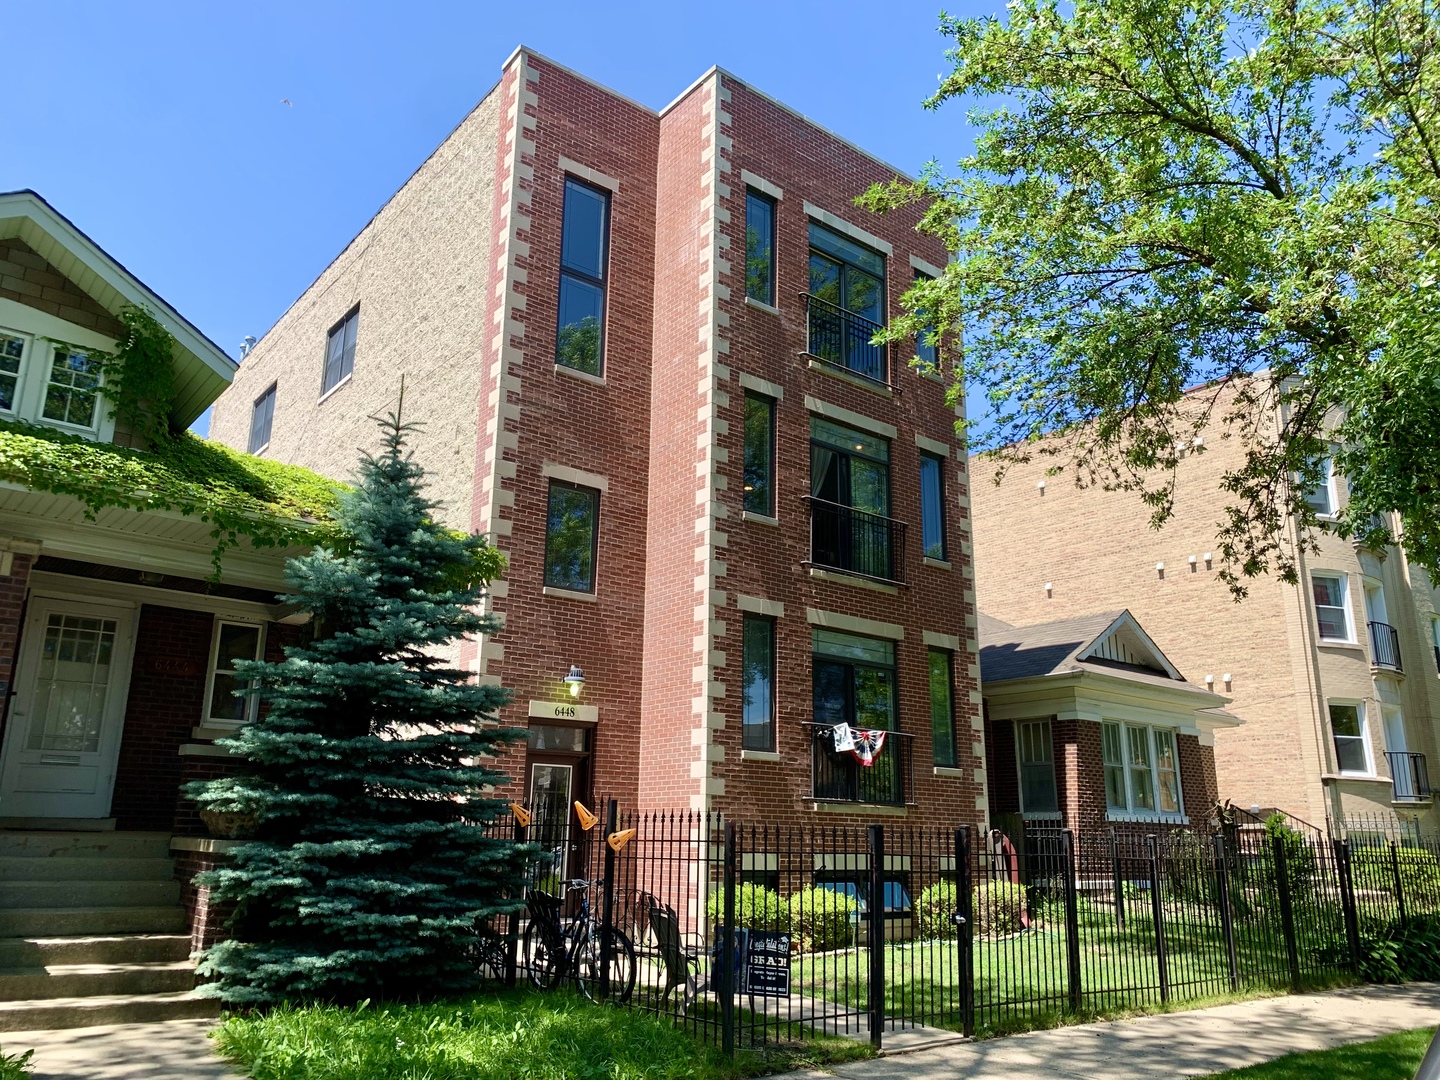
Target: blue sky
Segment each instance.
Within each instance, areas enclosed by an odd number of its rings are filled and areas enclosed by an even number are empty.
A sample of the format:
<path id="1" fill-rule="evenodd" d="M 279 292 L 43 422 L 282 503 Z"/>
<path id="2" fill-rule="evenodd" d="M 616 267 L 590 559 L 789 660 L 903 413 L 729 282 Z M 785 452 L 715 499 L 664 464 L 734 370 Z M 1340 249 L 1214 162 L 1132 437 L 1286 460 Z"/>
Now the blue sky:
<path id="1" fill-rule="evenodd" d="M 8 4 L 4 37 L 31 46 L 7 49 L 6 83 L 27 107 L 6 111 L 0 189 L 34 188 L 234 356 L 244 334 L 260 336 L 489 89 L 504 59 L 520 42 L 654 108 L 663 106 L 713 63 L 720 65 L 902 169 L 914 170 L 932 157 L 953 163 L 971 144 L 961 107 L 925 112 L 920 104 L 946 69 L 943 40 L 936 31 L 940 1 L 702 4 L 491 3 L 76 3 Z M 948 3 L 951 14 L 998 14 L 1000 0 Z"/>

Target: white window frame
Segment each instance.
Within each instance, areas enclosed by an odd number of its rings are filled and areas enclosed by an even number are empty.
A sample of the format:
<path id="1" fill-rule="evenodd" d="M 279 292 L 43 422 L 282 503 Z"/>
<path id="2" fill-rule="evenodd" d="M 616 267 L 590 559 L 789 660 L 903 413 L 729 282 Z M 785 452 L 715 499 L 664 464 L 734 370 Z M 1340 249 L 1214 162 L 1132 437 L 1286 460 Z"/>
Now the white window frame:
<path id="1" fill-rule="evenodd" d="M 1102 769 L 1119 768 L 1123 776 L 1126 807 L 1120 808 L 1110 805 L 1107 789 L 1106 798 L 1107 820 L 1121 822 L 1170 822 L 1186 824 L 1189 820 L 1184 810 L 1183 778 L 1179 758 L 1179 729 L 1162 725 L 1142 724 L 1109 719 L 1101 721 Z M 1142 731 L 1148 749 L 1151 784 L 1156 806 L 1155 810 L 1137 809 L 1129 753 L 1130 731 Z M 1157 732 L 1168 732 L 1172 740 L 1175 764 L 1175 782 L 1178 810 L 1168 811 L 1159 808 L 1161 788 Z M 1104 731 L 1105 727 L 1115 727 L 1119 732 L 1121 760 L 1117 763 L 1106 762 L 1104 756 Z"/>
<path id="2" fill-rule="evenodd" d="M 22 351 L 16 377 L 16 386 L 13 400 L 15 408 L 9 409 L 0 408 L 0 416 L 9 419 L 19 419 L 26 389 L 27 375 L 33 363 L 33 358 L 37 340 L 35 335 L 0 324 L 0 338 L 17 339 L 22 342 Z"/>
<path id="3" fill-rule="evenodd" d="M 268 623 L 263 620 L 217 615 L 213 624 L 202 713 L 201 726 L 207 728 L 236 729 L 254 721 L 259 700 L 253 695 L 248 699 L 245 718 L 238 722 L 228 717 L 212 718 L 211 713 L 215 680 L 217 673 L 218 653 L 222 627 L 226 625 L 232 625 L 258 628 L 257 653 L 256 659 L 263 659 L 265 655 Z"/>
<path id="4" fill-rule="evenodd" d="M 1337 519 L 1339 514 L 1339 502 L 1332 451 L 1320 460 L 1324 470 L 1324 477 L 1319 488 L 1307 489 L 1304 494 L 1306 502 L 1314 508 L 1309 497 L 1311 492 L 1317 490 L 1324 490 L 1329 508 L 1325 511 L 1316 510 L 1316 516 L 1320 519 L 1326 521 L 1333 521 Z"/>
<path id="5" fill-rule="evenodd" d="M 46 343 L 48 357 L 44 369 L 44 378 L 41 384 L 37 406 L 35 422 L 73 433 L 93 434 L 98 431 L 102 417 L 106 411 L 107 400 L 103 392 L 104 381 L 100 374 L 96 373 L 95 396 L 90 424 L 84 425 L 47 416 L 44 412 L 45 402 L 54 373 L 57 353 L 65 352 L 67 356 L 80 356 L 90 360 L 90 352 L 81 346 L 72 350 L 70 345 L 52 340 Z"/>
<path id="6" fill-rule="evenodd" d="M 87 426 L 49 419 L 44 416 L 44 400 L 57 348 L 68 347 L 82 353 L 113 352 L 117 344 L 99 332 L 70 323 L 60 318 L 5 298 L 0 298 L 0 332 L 26 340 L 26 348 L 18 375 L 14 410 L 0 410 L 0 418 L 21 421 L 66 432 L 96 441 L 107 442 L 113 439 L 115 427 L 111 403 L 103 396 L 104 378 L 98 382 L 98 400 L 92 424 Z"/>
<path id="7" fill-rule="evenodd" d="M 1331 750 L 1335 757 L 1335 769 L 1337 775 L 1345 777 L 1376 778 L 1374 755 L 1369 732 L 1369 723 L 1367 702 L 1362 699 L 1338 698 L 1326 698 L 1325 718 L 1331 745 Z M 1359 732 L 1358 736 L 1365 758 L 1365 772 L 1348 771 L 1342 768 L 1330 711 L 1331 707 L 1337 705 L 1355 708 L 1358 720 Z M 1357 736 L 1341 736 L 1349 739 Z"/>
<path id="8" fill-rule="evenodd" d="M 1311 583 L 1311 602 L 1316 618 L 1316 631 L 1320 641 L 1356 645 L 1355 622 L 1351 608 L 1349 588 L 1349 574 L 1343 571 L 1312 570 L 1310 575 Z M 1347 637 L 1342 638 L 1327 637 L 1321 632 L 1319 613 L 1320 605 L 1316 602 L 1314 594 L 1314 583 L 1316 578 L 1323 578 L 1338 581 L 1342 604 L 1340 608 L 1344 617 Z M 1325 605 L 1328 609 L 1335 610 L 1332 605 Z"/>

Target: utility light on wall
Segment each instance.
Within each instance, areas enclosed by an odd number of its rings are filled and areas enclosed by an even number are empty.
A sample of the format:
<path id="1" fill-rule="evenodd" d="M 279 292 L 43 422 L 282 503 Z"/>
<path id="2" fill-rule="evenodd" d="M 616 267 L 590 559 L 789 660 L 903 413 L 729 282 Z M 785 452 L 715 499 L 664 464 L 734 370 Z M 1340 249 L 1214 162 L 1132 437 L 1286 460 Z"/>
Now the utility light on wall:
<path id="1" fill-rule="evenodd" d="M 577 665 L 572 665 L 563 681 L 567 684 L 571 697 L 578 697 L 585 682 L 585 678 L 582 669 Z"/>
<path id="2" fill-rule="evenodd" d="M 1053 586 L 1051 582 L 1046 582 L 1044 585 L 1044 590 L 1047 596 L 1047 599 L 1053 595 Z"/>

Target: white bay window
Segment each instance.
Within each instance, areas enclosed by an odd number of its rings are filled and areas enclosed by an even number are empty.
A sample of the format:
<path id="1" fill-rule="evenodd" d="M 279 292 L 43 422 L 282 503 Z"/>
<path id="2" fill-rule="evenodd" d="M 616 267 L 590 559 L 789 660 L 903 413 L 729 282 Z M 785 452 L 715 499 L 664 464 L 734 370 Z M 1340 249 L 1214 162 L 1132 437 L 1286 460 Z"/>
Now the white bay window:
<path id="1" fill-rule="evenodd" d="M 1163 819 L 1179 819 L 1183 817 L 1183 804 L 1179 773 L 1176 733 L 1170 729 L 1108 721 L 1102 723 L 1102 752 L 1107 808 L 1112 818 Z"/>

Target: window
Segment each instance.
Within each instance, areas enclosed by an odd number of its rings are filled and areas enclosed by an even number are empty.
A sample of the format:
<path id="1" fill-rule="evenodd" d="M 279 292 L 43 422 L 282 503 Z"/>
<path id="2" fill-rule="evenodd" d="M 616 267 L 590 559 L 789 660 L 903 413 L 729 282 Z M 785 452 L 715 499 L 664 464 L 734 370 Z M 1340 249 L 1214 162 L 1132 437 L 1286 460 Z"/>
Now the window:
<path id="1" fill-rule="evenodd" d="M 1440 674 L 1440 616 L 1431 616 L 1432 641 L 1432 645 L 1437 671 Z"/>
<path id="2" fill-rule="evenodd" d="M 0 330 L 0 411 L 13 412 L 17 409 L 18 385 L 21 368 L 26 352 L 26 338 Z"/>
<path id="3" fill-rule="evenodd" d="M 1176 736 L 1173 730 L 1105 721 L 1101 726 L 1103 762 L 1107 809 L 1121 815 L 1131 814 L 1148 817 L 1178 817 L 1184 813 Z"/>
<path id="4" fill-rule="evenodd" d="M 544 582 L 545 586 L 581 592 L 594 592 L 599 499 L 600 493 L 595 490 L 552 479 L 549 486 Z"/>
<path id="5" fill-rule="evenodd" d="M 809 287 L 809 354 L 881 383 L 888 379 L 885 348 L 870 342 L 884 320 L 885 264 L 884 256 L 814 222 L 810 223 Z"/>
<path id="6" fill-rule="evenodd" d="M 938 340 L 933 326 L 928 326 L 917 335 L 915 343 L 915 354 L 922 364 L 922 373 L 929 375 L 940 375 Z M 914 278 L 917 283 L 935 280 L 926 274 L 916 269 Z"/>
<path id="7" fill-rule="evenodd" d="M 931 649 L 928 653 L 928 661 L 933 757 L 934 766 L 955 767 L 958 763 L 953 706 L 953 656 L 948 650 Z"/>
<path id="8" fill-rule="evenodd" d="M 775 293 L 774 289 L 775 277 L 774 254 L 776 205 L 774 199 L 747 188 L 746 221 L 746 297 L 774 307 Z"/>
<path id="9" fill-rule="evenodd" d="M 882 438 L 812 416 L 811 425 L 812 563 L 883 580 L 895 580 L 895 523 L 889 518 L 890 502 L 889 442 Z"/>
<path id="10" fill-rule="evenodd" d="M 744 749 L 772 752 L 776 749 L 775 730 L 775 623 L 768 618 L 746 615 L 743 620 L 743 688 L 742 745 Z"/>
<path id="11" fill-rule="evenodd" d="M 263 628 L 260 624 L 219 621 L 216 625 L 212 654 L 207 722 L 229 725 L 239 725 L 253 720 L 257 701 L 254 681 L 241 679 L 235 670 L 237 661 L 254 661 L 262 659 Z"/>
<path id="12" fill-rule="evenodd" d="M 898 740 L 889 738 L 872 767 L 862 767 L 848 754 L 836 754 L 831 728 L 842 723 L 861 729 L 896 731 L 897 696 L 894 646 L 892 641 L 868 638 L 817 628 L 813 630 L 813 715 L 816 723 L 813 768 L 814 797 L 874 803 L 900 803 L 904 802 Z"/>
<path id="13" fill-rule="evenodd" d="M 1312 574 L 1312 585 L 1319 635 L 1322 640 L 1342 641 L 1347 642 L 1352 641 L 1347 599 L 1348 591 L 1346 574 L 1320 574 Z"/>
<path id="14" fill-rule="evenodd" d="M 1338 768 L 1341 773 L 1367 775 L 1371 773 L 1365 728 L 1364 706 L 1360 703 L 1330 702 L 1328 708 Z"/>
<path id="15" fill-rule="evenodd" d="M 1051 725 L 1049 720 L 1018 722 L 1016 729 L 1020 772 L 1022 809 L 1026 814 L 1052 814 L 1059 811 L 1054 771 Z"/>
<path id="16" fill-rule="evenodd" d="M 1332 459 L 1328 456 L 1320 460 L 1318 467 L 1321 479 L 1316 485 L 1306 490 L 1304 498 L 1307 504 L 1321 517 L 1332 517 L 1337 511 L 1337 506 Z"/>
<path id="17" fill-rule="evenodd" d="M 254 403 L 252 409 L 252 419 L 248 447 L 250 454 L 262 453 L 270 443 L 277 384 L 272 383 Z"/>
<path id="18" fill-rule="evenodd" d="M 561 264 L 556 364 L 597 376 L 602 374 L 603 337 L 609 217 L 609 194 L 567 176 L 565 182 L 561 245 Z"/>
<path id="19" fill-rule="evenodd" d="M 748 512 L 774 517 L 775 505 L 773 484 L 774 470 L 774 445 L 775 401 L 768 397 L 746 393 L 744 405 L 744 508 Z"/>
<path id="20" fill-rule="evenodd" d="M 45 419 L 87 428 L 94 427 L 99 383 L 99 365 L 83 353 L 72 352 L 62 347 L 56 347 L 54 354 L 42 412 Z"/>
<path id="21" fill-rule="evenodd" d="M 357 336 L 359 311 L 358 306 L 329 331 L 322 385 L 322 394 L 327 393 L 349 378 L 353 370 Z"/>
<path id="22" fill-rule="evenodd" d="M 920 457 L 920 484 L 923 552 L 926 558 L 944 561 L 946 556 L 943 472 L 943 460 L 938 456 L 922 453 Z"/>

